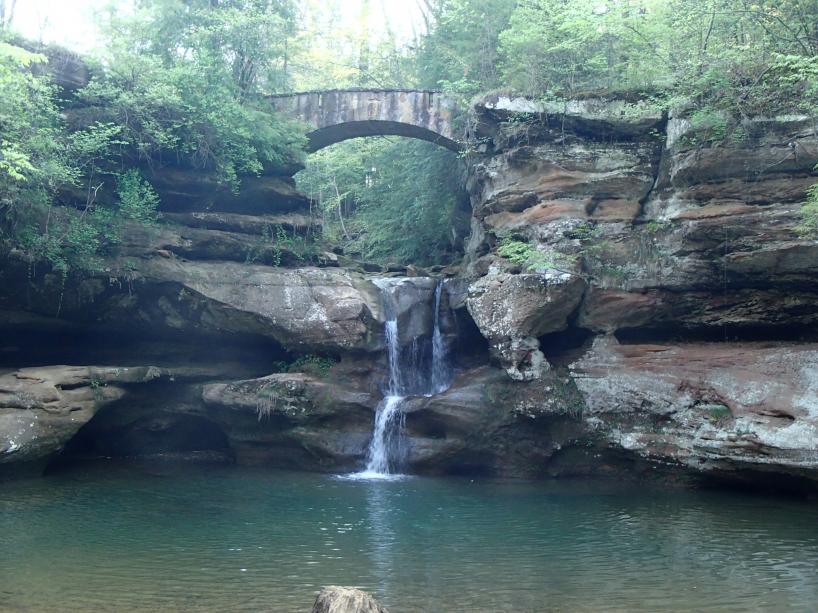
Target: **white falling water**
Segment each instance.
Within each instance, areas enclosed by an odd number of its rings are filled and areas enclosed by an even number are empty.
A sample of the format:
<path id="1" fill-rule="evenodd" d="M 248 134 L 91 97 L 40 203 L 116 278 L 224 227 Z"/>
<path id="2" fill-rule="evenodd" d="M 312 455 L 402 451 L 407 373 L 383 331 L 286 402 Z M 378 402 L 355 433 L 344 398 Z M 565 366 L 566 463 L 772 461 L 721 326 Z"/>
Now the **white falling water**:
<path id="1" fill-rule="evenodd" d="M 361 478 L 389 478 L 394 477 L 390 463 L 392 452 L 399 443 L 404 415 L 401 410 L 405 397 L 389 395 L 384 398 L 377 408 L 372 440 L 369 448 L 366 467 L 364 471 L 355 475 Z"/>
<path id="2" fill-rule="evenodd" d="M 388 355 L 389 385 L 388 386 L 387 395 L 396 396 L 402 391 L 403 385 L 401 380 L 400 359 L 400 351 L 398 327 L 396 316 L 392 313 L 385 324 L 385 333 Z"/>
<path id="3" fill-rule="evenodd" d="M 401 363 L 401 350 L 396 310 L 390 291 L 392 280 L 375 280 L 383 295 L 386 322 L 384 328 L 386 341 L 389 375 L 388 385 L 384 398 L 377 407 L 372 439 L 370 443 L 365 470 L 350 476 L 357 479 L 389 479 L 402 478 L 395 471 L 401 455 L 402 433 L 405 420 L 404 406 L 407 393 L 418 393 L 415 383 L 420 366 L 417 339 L 413 340 L 410 363 L 406 366 L 411 370 L 408 385 L 403 381 Z M 451 369 L 448 365 L 446 348 L 440 328 L 440 310 L 442 283 L 438 283 L 435 293 L 433 323 L 431 372 L 423 387 L 422 395 L 430 396 L 447 390 L 451 379 Z"/>
<path id="4" fill-rule="evenodd" d="M 401 410 L 405 397 L 400 395 L 402 388 L 400 365 L 400 350 L 397 319 L 393 309 L 387 307 L 387 320 L 385 324 L 385 333 L 388 359 L 389 381 L 386 395 L 377 407 L 373 435 L 368 452 L 367 465 L 364 471 L 355 475 L 360 478 L 388 478 L 393 477 L 390 465 L 390 453 L 400 439 L 404 415 Z"/>
<path id="5" fill-rule="evenodd" d="M 443 288 L 443 282 L 439 281 L 435 289 L 434 308 L 434 317 L 432 345 L 431 390 L 432 395 L 444 392 L 450 386 L 452 374 L 447 358 L 447 351 L 440 327 L 441 300 Z"/>

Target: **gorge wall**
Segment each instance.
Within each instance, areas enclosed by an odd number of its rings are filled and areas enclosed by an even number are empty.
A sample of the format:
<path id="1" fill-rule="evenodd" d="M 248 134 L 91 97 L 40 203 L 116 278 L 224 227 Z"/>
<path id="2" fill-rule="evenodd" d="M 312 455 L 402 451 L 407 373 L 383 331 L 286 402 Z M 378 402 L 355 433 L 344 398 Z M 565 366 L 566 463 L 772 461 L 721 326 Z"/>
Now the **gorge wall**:
<path id="1" fill-rule="evenodd" d="M 541 477 L 593 475 L 690 480 L 718 478 L 754 484 L 789 482 L 812 489 L 818 480 L 818 268 L 818 244 L 798 235 L 798 212 L 818 158 L 818 136 L 810 120 L 796 117 L 748 120 L 733 138 L 715 144 L 693 129 L 683 113 L 671 117 L 640 102 L 590 99 L 551 109 L 496 96 L 477 105 L 476 148 L 469 152 L 468 188 L 473 206 L 472 232 L 463 264 L 445 283 L 443 330 L 458 369 L 453 387 L 441 395 L 407 401 L 408 460 L 412 471 Z M 238 196 L 216 188 L 205 174 L 165 166 L 151 177 L 162 198 L 163 223 L 155 229 L 132 228 L 118 252 L 107 257 L 100 273 L 66 282 L 12 250 L 2 259 L 0 310 L 0 466 L 9 472 L 87 457 L 177 457 L 333 471 L 353 470 L 362 466 L 385 371 L 382 305 L 369 268 L 310 241 L 317 221 L 288 176 L 249 178 Z M 401 271 L 400 342 L 431 334 L 433 281 Z M 497 253 L 511 241 L 528 249 L 529 261 L 521 265 Z"/>
<path id="2" fill-rule="evenodd" d="M 683 473 L 761 481 L 768 472 L 814 479 L 818 458 L 818 406 L 815 333 L 818 243 L 798 235 L 799 213 L 806 188 L 814 182 L 818 148 L 814 123 L 806 116 L 747 120 L 723 142 L 708 142 L 706 132 L 695 130 L 682 111 L 668 117 L 640 103 L 597 100 L 575 101 L 560 109 L 537 109 L 542 114 L 520 122 L 526 101 L 494 97 L 481 106 L 487 154 L 471 169 L 470 182 L 474 215 L 466 272 L 472 281 L 463 300 L 489 344 L 496 360 L 513 379 L 537 381 L 520 385 L 537 390 L 556 372 L 568 377 L 580 395 L 582 437 L 563 441 L 546 465 L 592 441 L 594 453 L 622 455 Z M 555 269 L 524 270 L 497 255 L 497 245 L 510 236 L 532 246 L 551 260 Z"/>

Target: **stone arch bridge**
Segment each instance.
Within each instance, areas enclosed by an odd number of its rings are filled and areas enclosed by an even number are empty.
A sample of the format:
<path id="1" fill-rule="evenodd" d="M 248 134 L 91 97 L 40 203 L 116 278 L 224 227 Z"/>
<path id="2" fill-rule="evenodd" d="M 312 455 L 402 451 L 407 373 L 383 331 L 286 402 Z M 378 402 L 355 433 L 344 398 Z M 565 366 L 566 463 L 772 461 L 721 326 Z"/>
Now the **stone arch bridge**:
<path id="1" fill-rule="evenodd" d="M 383 135 L 396 135 L 416 138 L 432 142 L 454 151 L 458 151 L 462 148 L 452 123 L 457 108 L 452 100 L 439 92 L 419 90 L 351 89 L 295 93 L 270 96 L 270 100 L 275 110 L 282 115 L 312 125 L 315 129 L 307 135 L 309 140 L 308 151 L 313 152 L 332 144 L 356 137 Z"/>

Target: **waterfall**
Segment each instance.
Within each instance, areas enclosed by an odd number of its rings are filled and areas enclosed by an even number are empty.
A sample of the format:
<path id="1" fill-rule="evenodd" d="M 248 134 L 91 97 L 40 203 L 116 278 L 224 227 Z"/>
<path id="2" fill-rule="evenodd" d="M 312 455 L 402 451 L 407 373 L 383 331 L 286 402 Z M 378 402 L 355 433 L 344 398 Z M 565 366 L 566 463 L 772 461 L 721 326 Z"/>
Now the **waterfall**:
<path id="1" fill-rule="evenodd" d="M 432 348 L 431 385 L 433 395 L 444 392 L 449 386 L 451 382 L 452 374 L 447 358 L 447 351 L 440 327 L 441 300 L 443 289 L 443 280 L 440 280 L 436 286 L 434 302 L 433 325 Z"/>
<path id="2" fill-rule="evenodd" d="M 394 455 L 395 447 L 400 444 L 400 440 L 404 417 L 401 407 L 406 398 L 389 395 L 382 400 L 377 409 L 373 434 L 368 453 L 367 465 L 361 476 L 367 476 L 371 478 L 386 477 L 392 474 L 390 459 Z"/>
<path id="3" fill-rule="evenodd" d="M 405 421 L 404 405 L 409 395 L 433 396 L 448 389 L 452 375 L 452 370 L 448 363 L 446 347 L 440 327 L 441 298 L 443 289 L 442 281 L 436 285 L 434 296 L 433 326 L 431 342 L 431 363 L 427 372 L 423 365 L 423 355 L 427 356 L 426 362 L 428 366 L 428 337 L 426 337 L 426 348 L 421 345 L 423 339 L 413 338 L 407 360 L 402 360 L 397 307 L 391 292 L 395 284 L 400 283 L 400 279 L 376 279 L 375 283 L 381 291 L 385 317 L 384 332 L 386 343 L 388 370 L 388 381 L 383 400 L 377 406 L 373 433 L 367 456 L 367 465 L 363 472 L 353 474 L 352 478 L 373 479 L 384 479 L 395 478 L 403 452 L 403 428 Z"/>

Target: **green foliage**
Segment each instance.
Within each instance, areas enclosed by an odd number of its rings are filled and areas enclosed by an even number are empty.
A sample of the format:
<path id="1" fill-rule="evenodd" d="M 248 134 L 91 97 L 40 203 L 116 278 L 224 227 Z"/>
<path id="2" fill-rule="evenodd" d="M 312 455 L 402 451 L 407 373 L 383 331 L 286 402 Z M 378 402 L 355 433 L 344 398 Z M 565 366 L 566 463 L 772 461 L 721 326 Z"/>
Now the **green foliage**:
<path id="1" fill-rule="evenodd" d="M 44 261 L 65 278 L 70 272 L 98 270 L 102 256 L 120 242 L 125 222 L 152 224 L 157 220 L 158 195 L 133 166 L 151 167 L 169 162 L 213 171 L 220 180 L 237 190 L 241 177 L 290 165 L 300 158 L 304 128 L 274 116 L 261 88 L 274 88 L 281 80 L 282 58 L 295 24 L 294 3 L 286 0 L 189 0 L 144 0 L 124 18 L 111 9 L 106 29 L 109 39 L 102 63 L 91 83 L 72 99 L 71 126 L 67 125 L 54 87 L 37 67 L 47 58 L 0 41 L 0 230 L 10 245 L 24 250 L 33 264 Z"/>
<path id="2" fill-rule="evenodd" d="M 668 221 L 651 220 L 651 221 L 644 225 L 645 231 L 650 234 L 657 234 L 669 229 L 672 227 L 672 222 Z"/>
<path id="3" fill-rule="evenodd" d="M 288 366 L 288 372 L 302 372 L 316 376 L 323 377 L 327 375 L 332 367 L 337 363 L 337 359 L 330 357 L 308 354 L 299 358 Z"/>
<path id="4" fill-rule="evenodd" d="M 273 237 L 272 229 L 269 236 L 273 239 L 276 248 L 280 255 L 282 249 L 286 249 L 290 253 L 298 260 L 302 262 L 314 262 L 317 258 L 318 252 L 316 243 L 310 239 L 309 235 L 301 236 L 294 227 L 290 233 L 281 225 L 276 225 Z"/>
<path id="5" fill-rule="evenodd" d="M 558 269 L 571 265 L 572 257 L 553 250 L 541 251 L 527 242 L 518 239 L 512 236 L 506 236 L 501 238 L 497 251 L 498 255 L 505 258 L 529 271 L 541 271 L 549 269 Z"/>
<path id="6" fill-rule="evenodd" d="M 124 144 L 140 158 L 154 163 L 179 159 L 195 168 L 213 170 L 222 181 L 237 189 L 242 176 L 259 174 L 265 169 L 286 166 L 299 159 L 303 138 L 303 128 L 275 116 L 262 93 L 279 85 L 286 37 L 293 34 L 294 7 L 292 2 L 265 0 L 227 0 L 216 4 L 199 0 L 183 3 L 164 0 L 146 0 L 134 15 L 122 18 L 113 13 L 107 29 L 114 34 L 108 47 L 107 70 L 79 93 L 80 99 L 94 109 L 95 119 L 121 125 Z"/>
<path id="7" fill-rule="evenodd" d="M 640 9 L 657 8 L 657 2 L 595 3 L 585 0 L 524 0 L 519 2 L 510 19 L 508 28 L 501 33 L 499 39 L 504 81 L 506 85 L 520 91 L 533 93 L 556 92 L 570 93 L 579 90 L 597 88 L 618 89 L 647 86 L 657 75 L 657 63 L 653 46 L 640 31 L 648 24 Z"/>
<path id="8" fill-rule="evenodd" d="M 818 182 L 809 188 L 807 194 L 807 198 L 800 210 L 801 222 L 798 228 L 800 234 L 807 238 L 818 239 Z"/>
<path id="9" fill-rule="evenodd" d="M 97 272 L 101 266 L 100 257 L 120 243 L 126 222 L 131 221 L 146 225 L 155 223 L 157 216 L 156 209 L 160 201 L 153 188 L 134 170 L 129 170 L 117 178 L 117 192 L 119 199 L 113 202 L 96 202 L 92 194 L 81 210 L 65 207 L 36 206 L 20 219 L 16 227 L 16 238 L 20 245 L 30 256 L 33 262 L 45 262 L 64 277 L 73 272 Z"/>
<path id="10" fill-rule="evenodd" d="M 281 266 L 286 255 L 302 263 L 317 263 L 320 258 L 319 247 L 315 241 L 310 228 L 303 236 L 295 227 L 289 232 L 281 225 L 266 225 L 261 236 L 247 251 L 246 263 L 253 263 L 263 260 L 276 267 Z"/>
<path id="11" fill-rule="evenodd" d="M 46 61 L 44 57 L 5 43 L 0 43 L 0 206 L 8 214 L 19 200 L 32 201 L 44 201 L 56 185 L 71 180 L 73 176 L 66 159 L 65 142 L 62 119 L 55 102 L 54 89 L 46 79 L 34 75 L 29 68 Z"/>
<path id="12" fill-rule="evenodd" d="M 722 426 L 728 423 L 733 417 L 730 408 L 722 404 L 703 404 L 698 407 L 706 412 L 708 420 L 715 425 Z"/>
<path id="13" fill-rule="evenodd" d="M 323 219 L 324 237 L 331 242 L 343 245 L 346 251 L 374 262 L 429 265 L 448 261 L 452 254 L 452 231 L 459 201 L 462 196 L 459 178 L 463 172 L 455 155 L 429 142 L 376 138 L 348 141 L 320 151 L 309 157 L 306 169 L 296 176 L 298 188 L 317 201 Z"/>
<path id="14" fill-rule="evenodd" d="M 693 112 L 689 118 L 691 125 L 691 132 L 685 135 L 689 144 L 699 144 L 703 142 L 719 142 L 724 140 L 728 132 L 728 118 L 725 113 L 708 107 L 704 107 Z"/>
<path id="15" fill-rule="evenodd" d="M 373 33 L 369 2 L 360 2 L 356 10 L 337 0 L 140 0 L 127 14 L 110 8 L 104 30 L 107 43 L 93 81 L 70 102 L 70 130 L 53 86 L 41 75 L 46 58 L 0 40 L 0 228 L 6 241 L 63 272 L 98 268 L 100 256 L 117 246 L 125 222 L 154 223 L 158 201 L 147 181 L 133 170 L 171 163 L 211 171 L 224 183 L 237 190 L 243 177 L 290 167 L 302 157 L 303 129 L 272 114 L 265 94 L 309 87 L 441 87 L 465 104 L 479 92 L 516 90 L 552 104 L 601 90 L 684 112 L 692 125 L 686 144 L 700 146 L 752 138 L 746 118 L 787 112 L 818 116 L 818 0 L 787 0 L 423 0 L 424 28 L 409 45 L 401 45 L 389 28 Z M 429 144 L 378 139 L 343 143 L 312 156 L 298 184 L 318 201 L 326 240 L 376 262 L 432 264 L 449 260 L 463 237 L 452 233 L 461 205 L 458 183 L 462 173 L 457 158 Z M 313 238 L 272 226 L 259 246 L 251 248 L 248 259 L 264 256 L 278 265 L 285 253 L 306 262 L 316 258 Z M 501 246 L 505 257 L 531 270 L 563 265 L 566 256 L 543 252 L 510 237 Z M 818 195 L 813 187 L 802 210 L 802 232 L 815 236 L 818 226 Z M 511 116 L 501 128 L 518 134 L 528 127 L 528 116 Z M 577 228 L 568 236 L 584 241 L 594 237 Z M 604 264 L 600 248 L 589 247 L 586 254 Z"/>
<path id="16" fill-rule="evenodd" d="M 104 400 L 104 388 L 107 387 L 107 383 L 101 376 L 94 374 L 89 383 L 94 399 L 98 402 Z"/>
<path id="17" fill-rule="evenodd" d="M 586 241 L 598 238 L 601 234 L 601 228 L 594 224 L 589 222 L 582 222 L 573 228 L 565 233 L 565 237 L 581 241 Z"/>
<path id="18" fill-rule="evenodd" d="M 631 0 L 624 2 L 585 0 L 530 0 L 478 2 L 474 0 L 430 0 L 432 24 L 417 54 L 417 67 L 428 75 L 426 84 L 441 86 L 457 94 L 471 94 L 502 88 L 549 99 L 579 97 L 591 91 L 652 94 L 661 106 L 700 109 L 693 121 L 703 130 L 696 145 L 730 137 L 743 117 L 798 112 L 818 114 L 818 3 L 814 0 L 760 0 L 752 3 L 741 0 Z"/>
<path id="19" fill-rule="evenodd" d="M 277 362 L 275 365 L 277 372 L 295 373 L 300 372 L 323 378 L 327 376 L 332 368 L 338 363 L 337 359 L 327 356 L 321 356 L 313 354 L 308 354 L 300 357 L 291 363 L 283 362 Z"/>
<path id="20" fill-rule="evenodd" d="M 100 163 L 109 154 L 119 130 L 117 126 L 94 124 L 79 132 L 69 133 L 57 105 L 54 89 L 45 77 L 37 76 L 27 68 L 44 61 L 43 57 L 3 43 L 0 47 L 0 131 L 3 135 L 0 151 L 0 228 L 13 244 L 27 252 L 32 261 L 46 261 L 64 276 L 73 268 L 86 270 L 96 267 L 98 254 L 104 243 L 112 218 L 111 211 L 95 204 L 97 193 L 106 180 L 100 180 Z M 85 200 L 77 203 L 78 208 L 52 206 L 59 189 L 76 189 Z"/>
<path id="21" fill-rule="evenodd" d="M 416 85 L 416 75 L 413 70 L 414 52 L 412 48 L 401 44 L 388 21 L 386 11 L 382 12 L 376 3 L 369 0 L 298 0 L 299 30 L 289 47 L 289 58 L 286 82 L 288 88 L 298 91 L 357 87 L 404 88 Z"/>
<path id="22" fill-rule="evenodd" d="M 0 173 L 4 174 L 7 180 L 18 182 L 28 181 L 28 177 L 36 172 L 36 168 L 31 162 L 29 156 L 21 148 L 21 144 L 3 140 L 0 143 Z"/>
<path id="23" fill-rule="evenodd" d="M 119 210 L 121 218 L 133 220 L 145 224 L 151 224 L 156 222 L 158 218 L 157 210 L 159 203 L 159 197 L 150 184 L 133 168 L 119 176 L 117 191 L 119 198 Z"/>
<path id="24" fill-rule="evenodd" d="M 498 36 L 506 28 L 517 0 L 438 0 L 428 2 L 430 30 L 422 40 L 415 59 L 419 82 L 424 87 L 442 87 L 447 93 L 460 98 L 461 102 L 466 102 L 479 92 L 505 85 L 498 70 L 499 56 Z"/>

